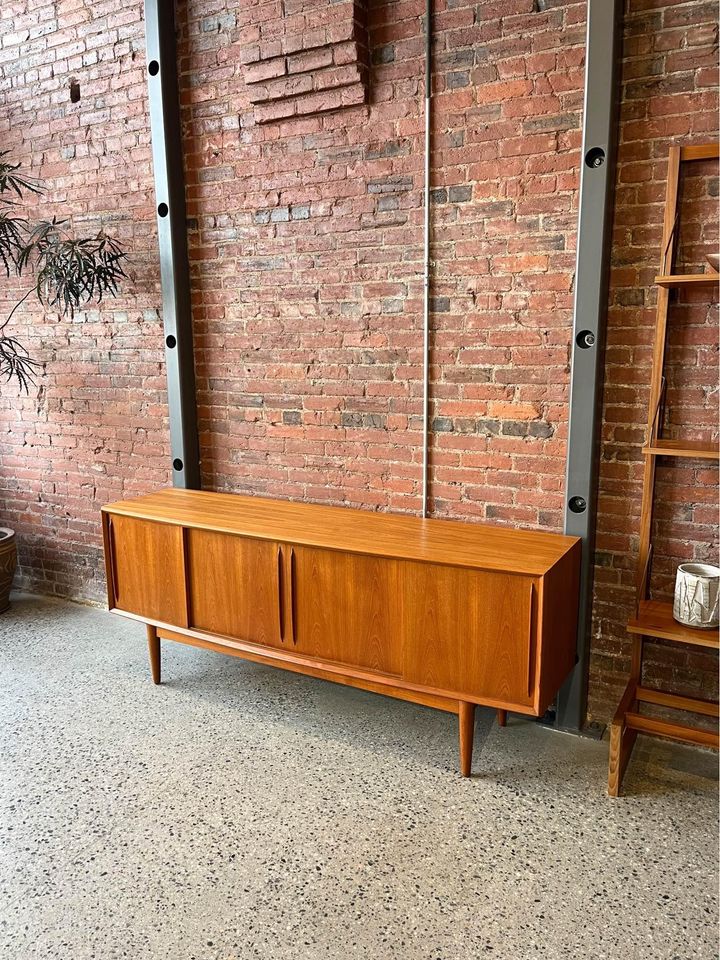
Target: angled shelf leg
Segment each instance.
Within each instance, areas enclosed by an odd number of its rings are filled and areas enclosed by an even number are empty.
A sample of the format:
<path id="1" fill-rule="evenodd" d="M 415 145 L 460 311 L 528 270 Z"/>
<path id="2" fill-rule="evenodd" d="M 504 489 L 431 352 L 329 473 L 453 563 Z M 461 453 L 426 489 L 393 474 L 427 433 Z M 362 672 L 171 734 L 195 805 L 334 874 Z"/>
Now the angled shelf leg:
<path id="1" fill-rule="evenodd" d="M 644 637 L 637 635 L 632 638 L 630 679 L 618 706 L 611 725 L 608 773 L 608 796 L 619 797 L 623 777 L 637 737 L 637 731 L 630 729 L 627 723 L 627 714 L 637 708 L 637 691 L 641 681 Z"/>
<path id="2" fill-rule="evenodd" d="M 501 709 L 496 710 L 496 715 L 498 726 L 503 727 L 507 726 L 507 710 Z"/>
<path id="3" fill-rule="evenodd" d="M 626 714 L 636 707 L 637 701 L 636 695 L 637 687 L 637 681 L 632 677 L 618 707 L 611 726 L 608 775 L 608 795 L 612 797 L 619 797 L 623 777 L 637 737 L 637 731 L 630 729 L 626 724 Z"/>

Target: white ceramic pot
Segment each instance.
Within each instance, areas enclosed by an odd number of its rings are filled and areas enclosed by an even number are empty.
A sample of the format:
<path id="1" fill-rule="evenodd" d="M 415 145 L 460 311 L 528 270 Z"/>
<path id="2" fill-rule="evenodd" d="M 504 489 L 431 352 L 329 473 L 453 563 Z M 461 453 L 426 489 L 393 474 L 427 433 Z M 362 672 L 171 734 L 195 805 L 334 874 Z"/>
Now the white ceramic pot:
<path id="1" fill-rule="evenodd" d="M 706 629 L 717 627 L 720 620 L 718 600 L 720 591 L 720 568 L 706 563 L 686 563 L 679 566 L 677 571 L 673 611 L 674 619 L 687 626 Z"/>

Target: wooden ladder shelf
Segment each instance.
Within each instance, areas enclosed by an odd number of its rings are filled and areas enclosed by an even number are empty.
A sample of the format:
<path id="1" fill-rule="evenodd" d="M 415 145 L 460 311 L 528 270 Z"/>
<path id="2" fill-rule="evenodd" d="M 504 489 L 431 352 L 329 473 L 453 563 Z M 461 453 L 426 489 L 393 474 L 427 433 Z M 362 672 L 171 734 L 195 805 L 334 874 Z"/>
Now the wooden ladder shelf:
<path id="1" fill-rule="evenodd" d="M 655 333 L 650 389 L 647 441 L 643 449 L 644 461 L 642 504 L 640 524 L 636 612 L 627 625 L 632 641 L 630 678 L 611 725 L 608 785 L 609 796 L 617 796 L 638 732 L 718 749 L 719 740 L 717 731 L 667 721 L 641 714 L 641 704 L 650 704 L 679 711 L 718 718 L 720 714 L 717 703 L 646 688 L 642 684 L 643 647 L 646 639 L 660 639 L 707 648 L 719 649 L 720 641 L 717 630 L 699 630 L 682 625 L 673 618 L 672 603 L 650 599 L 650 571 L 652 559 L 652 525 L 657 457 L 719 459 L 717 444 L 661 437 L 665 398 L 665 380 L 664 373 L 670 293 L 672 289 L 717 286 L 720 280 L 718 273 L 694 274 L 673 274 L 672 267 L 677 241 L 679 184 L 681 163 L 720 158 L 720 146 L 716 143 L 686 147 L 672 146 L 669 155 L 660 274 L 655 279 L 658 292 Z"/>

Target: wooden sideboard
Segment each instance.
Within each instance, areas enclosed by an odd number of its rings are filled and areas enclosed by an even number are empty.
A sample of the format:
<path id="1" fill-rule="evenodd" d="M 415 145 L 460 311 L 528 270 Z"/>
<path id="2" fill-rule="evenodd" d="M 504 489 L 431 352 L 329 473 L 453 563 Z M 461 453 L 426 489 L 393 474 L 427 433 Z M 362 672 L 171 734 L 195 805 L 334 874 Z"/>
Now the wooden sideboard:
<path id="1" fill-rule="evenodd" d="M 208 492 L 168 489 L 104 507 L 102 513 L 109 609 L 146 623 L 153 681 L 160 683 L 160 639 L 175 640 L 459 714 L 461 773 L 470 776 L 475 704 L 496 707 L 501 724 L 507 710 L 538 716 L 545 711 L 575 663 L 580 540 L 556 534 Z"/>

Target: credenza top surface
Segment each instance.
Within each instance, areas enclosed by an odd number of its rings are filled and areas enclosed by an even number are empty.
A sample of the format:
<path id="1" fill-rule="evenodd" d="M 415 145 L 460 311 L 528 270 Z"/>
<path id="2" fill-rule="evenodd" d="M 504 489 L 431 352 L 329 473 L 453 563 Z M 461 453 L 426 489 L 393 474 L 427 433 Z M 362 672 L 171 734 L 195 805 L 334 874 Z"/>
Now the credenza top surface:
<path id="1" fill-rule="evenodd" d="M 143 496 L 102 507 L 105 512 L 268 540 L 366 554 L 537 576 L 542 576 L 579 543 L 579 538 L 541 531 L 516 530 L 480 523 L 421 518 L 409 515 L 381 513 L 349 508 L 278 500 L 249 496 L 172 488 L 168 488 Z"/>

